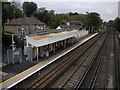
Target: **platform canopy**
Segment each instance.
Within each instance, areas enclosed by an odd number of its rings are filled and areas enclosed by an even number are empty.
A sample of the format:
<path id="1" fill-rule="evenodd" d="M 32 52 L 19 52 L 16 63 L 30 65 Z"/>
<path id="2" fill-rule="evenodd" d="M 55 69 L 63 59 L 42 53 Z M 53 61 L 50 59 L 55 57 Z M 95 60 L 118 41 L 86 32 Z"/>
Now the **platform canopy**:
<path id="1" fill-rule="evenodd" d="M 82 30 L 81 31 L 77 30 L 74 30 L 70 31 L 66 31 L 58 33 L 52 33 L 45 35 L 40 35 L 30 36 L 26 36 L 26 43 L 36 47 L 39 47 L 54 43 L 60 41 L 73 37 L 87 35 L 88 33 L 88 31 Z"/>

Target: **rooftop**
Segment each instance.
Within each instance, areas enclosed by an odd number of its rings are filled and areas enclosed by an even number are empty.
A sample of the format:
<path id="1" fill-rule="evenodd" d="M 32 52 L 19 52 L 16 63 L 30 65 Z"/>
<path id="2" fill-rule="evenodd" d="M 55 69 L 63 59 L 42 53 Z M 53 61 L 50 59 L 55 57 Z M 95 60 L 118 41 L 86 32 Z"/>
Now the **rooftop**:
<path id="1" fill-rule="evenodd" d="M 77 32 L 77 30 L 72 30 L 74 31 L 66 31 L 58 33 L 54 33 L 43 35 L 39 35 L 31 36 L 30 38 L 35 40 L 39 40 L 47 38 L 56 36 L 63 35 L 70 33 Z"/>
<path id="2" fill-rule="evenodd" d="M 37 19 L 33 17 L 25 17 L 23 18 L 16 18 L 11 20 L 4 24 L 7 25 L 17 25 L 15 26 L 19 25 L 17 26 L 22 25 L 30 25 L 28 24 L 35 25 L 41 25 L 41 24 L 45 25 L 46 24 Z"/>
<path id="3" fill-rule="evenodd" d="M 70 21 L 70 23 L 69 21 L 70 25 L 81 25 L 82 23 L 82 21 Z"/>

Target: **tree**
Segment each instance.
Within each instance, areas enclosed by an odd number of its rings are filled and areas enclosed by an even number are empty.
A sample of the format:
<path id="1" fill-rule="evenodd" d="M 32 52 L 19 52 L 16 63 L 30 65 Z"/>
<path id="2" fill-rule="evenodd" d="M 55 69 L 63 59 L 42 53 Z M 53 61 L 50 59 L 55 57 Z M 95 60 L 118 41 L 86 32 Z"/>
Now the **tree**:
<path id="1" fill-rule="evenodd" d="M 19 2 L 12 2 L 12 5 L 14 9 L 14 18 L 19 18 L 24 16 L 22 11 L 21 8 L 21 3 Z"/>
<path id="2" fill-rule="evenodd" d="M 9 2 L 2 2 L 2 23 L 3 31 L 2 32 L 4 36 L 4 25 L 7 21 L 9 18 L 10 20 L 14 18 L 14 8 L 13 8 L 11 3 Z"/>
<path id="3" fill-rule="evenodd" d="M 77 15 L 71 16 L 69 18 L 69 21 L 82 21 L 85 25 L 87 21 L 87 15 L 85 14 L 81 14 Z"/>
<path id="4" fill-rule="evenodd" d="M 113 27 L 113 23 L 114 21 L 113 20 L 109 20 L 108 25 L 110 26 L 108 27 Z"/>
<path id="5" fill-rule="evenodd" d="M 29 17 L 34 14 L 37 9 L 37 4 L 33 2 L 24 2 L 22 6 L 23 8 L 24 14 L 28 17 Z"/>
<path id="6" fill-rule="evenodd" d="M 11 20 L 11 19 L 16 18 L 23 17 L 22 9 L 21 11 L 20 9 L 20 5 L 22 4 L 15 2 L 2 2 L 2 20 L 3 32 L 4 35 L 4 25 L 7 21 L 8 19 Z M 19 7 L 18 8 L 18 6 L 19 6 Z"/>
<path id="7" fill-rule="evenodd" d="M 76 11 L 75 13 L 70 12 L 68 13 L 70 16 L 79 15 Z"/>
<path id="8" fill-rule="evenodd" d="M 120 18 L 118 17 L 114 20 L 113 25 L 113 27 L 118 31 L 120 32 Z"/>
<path id="9" fill-rule="evenodd" d="M 98 30 L 100 27 L 102 23 L 102 19 L 101 19 L 99 14 L 95 12 L 91 13 L 88 13 L 87 16 L 87 27 L 89 27 L 90 31 L 93 30 Z"/>
<path id="10" fill-rule="evenodd" d="M 65 19 L 63 19 L 58 23 L 61 24 L 65 25 L 67 23 Z"/>
<path id="11" fill-rule="evenodd" d="M 57 17 L 54 13 L 54 10 L 46 10 L 46 8 L 37 8 L 39 9 L 35 12 L 34 16 L 40 20 L 41 21 L 47 24 L 50 28 L 54 29 L 58 26 Z"/>
<path id="12" fill-rule="evenodd" d="M 66 24 L 69 20 L 69 16 L 70 18 L 69 14 L 57 14 L 56 16 L 58 25 L 62 24 Z"/>
<path id="13" fill-rule="evenodd" d="M 8 2 L 2 2 L 2 20 L 4 24 L 7 20 L 8 19 L 13 19 L 14 17 L 14 6 L 13 8 L 12 3 Z"/>

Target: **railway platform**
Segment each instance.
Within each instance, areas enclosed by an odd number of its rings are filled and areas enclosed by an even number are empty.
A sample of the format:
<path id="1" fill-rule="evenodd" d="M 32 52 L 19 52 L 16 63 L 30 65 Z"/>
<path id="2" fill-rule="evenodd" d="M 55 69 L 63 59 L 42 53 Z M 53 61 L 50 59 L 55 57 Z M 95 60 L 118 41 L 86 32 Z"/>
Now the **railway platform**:
<path id="1" fill-rule="evenodd" d="M 67 49 L 60 51 L 62 52 L 57 53 L 46 60 L 39 61 L 39 63 L 26 63 L 28 64 L 26 68 L 19 69 L 21 68 L 21 66 L 23 67 L 23 65 L 16 67 L 13 68 L 16 69 L 16 72 L 12 72 L 11 70 L 11 72 L 7 72 L 7 73 L 3 71 L 2 73 L 4 73 L 4 76 L 2 76 L 4 81 L 0 83 L 0 84 L 2 87 L 2 89 L 8 89 L 12 87 L 25 79 L 37 72 L 53 62 L 66 54 L 79 46 L 87 41 L 91 38 L 98 34 L 99 33 L 96 33 L 86 38 L 84 38 L 77 43 L 72 46 L 68 47 L 70 48 L 65 48 Z M 9 68 L 10 70 L 10 67 Z M 12 70 L 12 67 L 11 68 Z"/>

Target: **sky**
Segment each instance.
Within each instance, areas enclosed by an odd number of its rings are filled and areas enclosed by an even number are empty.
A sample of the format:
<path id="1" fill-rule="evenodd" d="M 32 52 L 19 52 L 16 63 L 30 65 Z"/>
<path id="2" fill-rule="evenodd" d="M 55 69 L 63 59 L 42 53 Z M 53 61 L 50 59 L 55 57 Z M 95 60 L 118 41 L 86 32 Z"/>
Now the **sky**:
<path id="1" fill-rule="evenodd" d="M 36 3 L 39 8 L 44 7 L 48 10 L 54 10 L 56 14 L 57 13 L 63 13 L 76 12 L 84 14 L 87 12 L 96 12 L 100 14 L 101 18 L 105 21 L 114 20 L 118 15 L 118 4 L 119 0 L 14 0 L 17 1 L 21 2 L 26 1 L 31 1 Z"/>

